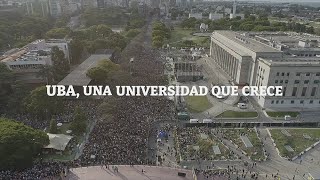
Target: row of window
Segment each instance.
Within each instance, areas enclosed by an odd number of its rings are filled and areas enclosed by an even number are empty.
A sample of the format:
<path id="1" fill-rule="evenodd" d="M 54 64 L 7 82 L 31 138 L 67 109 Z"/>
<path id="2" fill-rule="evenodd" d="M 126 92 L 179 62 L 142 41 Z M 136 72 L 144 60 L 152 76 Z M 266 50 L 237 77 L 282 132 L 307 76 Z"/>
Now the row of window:
<path id="1" fill-rule="evenodd" d="M 311 95 L 312 97 L 315 96 L 317 91 L 316 92 L 317 88 L 318 87 L 313 87 L 311 91 L 310 97 Z M 301 96 L 306 96 L 307 88 L 308 87 L 303 87 L 301 94 Z M 297 87 L 293 87 L 292 96 L 296 96 L 297 94 Z M 283 95 L 284 94 L 285 95 L 285 87 L 283 91 L 284 91 Z"/>
<path id="2" fill-rule="evenodd" d="M 287 73 L 283 72 L 282 71 L 281 76 L 286 76 L 284 75 L 289 76 L 290 74 L 288 71 Z M 297 72 L 296 75 L 297 76 L 301 76 L 302 73 L 301 72 Z M 312 74 L 310 73 L 305 73 L 306 76 L 310 76 Z M 280 76 L 280 72 L 278 72 L 277 71 L 276 76 Z M 320 76 L 320 72 L 319 72 L 314 75 L 319 76 Z"/>
<path id="3" fill-rule="evenodd" d="M 271 104 L 284 104 L 284 100 L 273 100 L 272 99 Z M 291 100 L 290 103 L 291 104 L 295 104 L 296 102 L 295 100 Z M 309 100 L 309 104 L 314 104 L 314 100 Z M 301 104 L 304 104 L 304 100 L 299 100 L 301 101 L 297 101 Z M 320 99 L 318 103 L 320 104 Z"/>
<path id="4" fill-rule="evenodd" d="M 288 80 L 275 80 L 276 85 L 278 83 L 283 83 L 288 84 Z M 320 82 L 320 80 L 314 80 L 313 83 L 315 84 L 319 84 Z M 299 84 L 300 82 L 300 80 L 296 80 L 295 79 L 294 84 Z M 303 84 L 307 84 L 311 81 L 307 80 L 302 81 L 305 83 Z"/>
<path id="5" fill-rule="evenodd" d="M 302 73 L 298 72 L 297 74 L 296 72 L 296 76 L 301 76 Z M 306 73 L 306 76 L 310 76 L 312 74 L 310 73 Z M 316 76 L 320 76 L 320 73 L 316 73 Z"/>

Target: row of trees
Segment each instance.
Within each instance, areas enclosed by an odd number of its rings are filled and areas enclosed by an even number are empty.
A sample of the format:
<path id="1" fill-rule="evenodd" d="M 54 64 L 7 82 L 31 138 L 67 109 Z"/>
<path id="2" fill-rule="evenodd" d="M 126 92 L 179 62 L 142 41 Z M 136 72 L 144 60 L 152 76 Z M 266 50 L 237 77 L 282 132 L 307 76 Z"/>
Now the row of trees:
<path id="1" fill-rule="evenodd" d="M 159 48 L 163 46 L 166 40 L 170 38 L 170 29 L 166 27 L 166 25 L 164 23 L 160 22 L 156 22 L 153 24 L 152 39 L 152 43 L 153 47 Z"/>
<path id="2" fill-rule="evenodd" d="M 266 16 L 261 16 L 257 17 L 250 15 L 242 19 L 239 17 L 233 19 L 229 19 L 225 18 L 213 21 L 208 19 L 206 20 L 198 20 L 194 18 L 190 18 L 185 20 L 181 23 L 181 27 L 183 28 L 194 29 L 198 29 L 201 23 L 203 23 L 208 24 L 209 28 L 211 31 L 216 30 L 223 30 L 246 31 L 285 31 L 304 32 L 314 34 L 314 28 L 311 26 L 309 26 L 302 24 L 294 22 L 290 22 L 286 23 L 277 22 L 271 23 Z"/>
<path id="3" fill-rule="evenodd" d="M 63 16 L 57 19 L 49 17 L 45 17 L 34 15 L 26 15 L 22 12 L 16 11 L 2 11 L 0 14 L 0 51 L 9 49 L 15 47 L 21 47 L 30 42 L 36 39 L 45 38 L 64 38 L 62 31 L 66 31 L 69 29 L 64 28 L 69 20 L 70 16 Z M 58 28 L 58 29 L 48 32 L 51 28 Z"/>

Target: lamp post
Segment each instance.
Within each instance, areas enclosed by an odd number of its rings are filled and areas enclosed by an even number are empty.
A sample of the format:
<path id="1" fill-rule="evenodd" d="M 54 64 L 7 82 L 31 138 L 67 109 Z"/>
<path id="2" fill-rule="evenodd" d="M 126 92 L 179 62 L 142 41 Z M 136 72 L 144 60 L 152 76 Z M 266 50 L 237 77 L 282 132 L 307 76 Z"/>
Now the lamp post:
<path id="1" fill-rule="evenodd" d="M 129 62 L 130 64 L 129 63 L 130 71 L 131 76 L 133 74 L 132 70 L 133 66 L 132 68 L 134 60 L 134 59 L 132 56 L 132 59 L 131 57 Z"/>

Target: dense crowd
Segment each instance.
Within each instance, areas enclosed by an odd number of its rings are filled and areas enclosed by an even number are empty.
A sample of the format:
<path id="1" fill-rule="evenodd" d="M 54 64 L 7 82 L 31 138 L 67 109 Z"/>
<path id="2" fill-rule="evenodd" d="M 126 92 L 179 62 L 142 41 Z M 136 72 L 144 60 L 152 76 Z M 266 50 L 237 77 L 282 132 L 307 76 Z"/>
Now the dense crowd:
<path id="1" fill-rule="evenodd" d="M 85 146 L 83 153 L 75 163 L 79 166 L 85 166 L 103 164 L 145 164 L 148 162 L 147 155 L 147 149 L 148 139 L 152 123 L 162 121 L 172 120 L 174 117 L 174 103 L 171 101 L 163 97 L 117 97 L 112 114 L 98 121 L 90 136 L 89 140 Z M 150 49 L 146 49 L 140 46 L 135 46 L 135 50 L 131 54 L 136 57 L 133 67 L 133 78 L 127 83 L 131 85 L 160 85 L 164 83 L 163 78 L 157 73 L 158 64 L 154 59 L 157 55 Z"/>
<path id="2" fill-rule="evenodd" d="M 111 105 L 115 107 L 111 114 L 103 114 L 98 118 L 97 107 L 99 103 L 95 102 L 79 101 L 71 101 L 65 102 L 63 112 L 54 116 L 57 122 L 71 122 L 75 108 L 80 107 L 86 114 L 88 120 L 96 123 L 84 147 L 82 154 L 78 159 L 67 164 L 63 163 L 51 162 L 46 163 L 36 162 L 33 167 L 20 172 L 14 171 L 0 171 L 0 179 L 51 179 L 65 173 L 67 167 L 74 166 L 84 166 L 108 164 L 144 164 L 148 162 L 147 155 L 147 145 L 151 127 L 154 122 L 172 120 L 174 117 L 174 103 L 164 97 L 117 97 L 116 103 Z M 123 59 L 118 62 L 126 69 L 127 57 L 136 57 L 132 67 L 127 67 L 132 73 L 132 78 L 128 80 L 121 82 L 130 85 L 164 85 L 165 81 L 161 74 L 163 73 L 162 64 L 158 58 L 160 57 L 150 47 L 144 46 L 146 41 L 150 43 L 151 38 L 143 33 L 134 44 L 130 44 L 123 52 Z M 27 115 L 15 117 L 15 119 L 38 129 L 43 129 L 48 126 L 48 122 L 40 123 Z"/>
<path id="3" fill-rule="evenodd" d="M 73 166 L 73 162 L 64 163 L 52 162 L 47 162 L 37 161 L 31 168 L 20 171 L 0 171 L 0 180 L 5 179 L 16 179 L 14 180 L 22 179 L 26 180 L 43 179 L 51 179 L 65 173 L 67 167 Z M 101 101 L 95 100 L 84 101 L 80 100 L 67 100 L 63 102 L 63 107 L 65 114 L 63 113 L 55 115 L 51 118 L 57 119 L 57 122 L 68 122 L 72 121 L 76 107 L 80 108 L 85 114 L 88 119 L 88 122 L 92 122 L 96 119 L 96 115 L 97 107 Z M 30 126 L 34 128 L 44 130 L 48 125 L 48 121 L 39 120 L 34 117 L 30 115 L 24 114 L 17 114 L 14 116 L 8 116 L 8 118 L 11 118 Z M 70 141 L 69 145 L 72 143 Z"/>
<path id="4" fill-rule="evenodd" d="M 0 180 L 10 180 L 26 180 L 47 179 L 53 179 L 60 175 L 63 176 L 67 173 L 68 169 L 68 165 L 66 163 L 58 162 L 36 162 L 32 167 L 21 171 L 0 171 Z"/>

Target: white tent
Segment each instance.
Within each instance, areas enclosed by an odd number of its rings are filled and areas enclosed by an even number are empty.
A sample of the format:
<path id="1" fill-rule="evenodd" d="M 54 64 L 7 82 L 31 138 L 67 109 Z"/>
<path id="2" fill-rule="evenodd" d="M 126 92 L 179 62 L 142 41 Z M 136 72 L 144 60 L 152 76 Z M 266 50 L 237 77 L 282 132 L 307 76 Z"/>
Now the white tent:
<path id="1" fill-rule="evenodd" d="M 50 144 L 47 146 L 43 148 L 52 149 L 63 151 L 64 151 L 66 147 L 69 142 L 73 137 L 74 136 L 70 136 L 62 134 L 53 134 L 47 133 L 48 137 L 49 135 Z"/>

